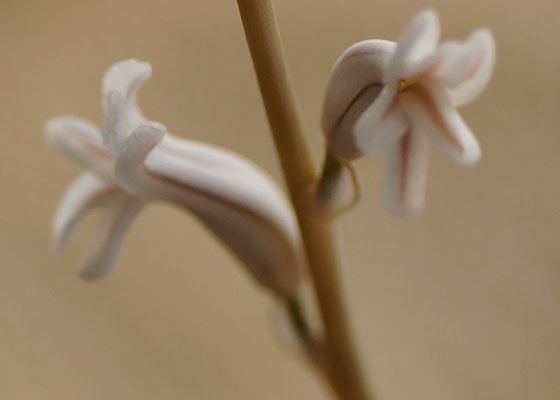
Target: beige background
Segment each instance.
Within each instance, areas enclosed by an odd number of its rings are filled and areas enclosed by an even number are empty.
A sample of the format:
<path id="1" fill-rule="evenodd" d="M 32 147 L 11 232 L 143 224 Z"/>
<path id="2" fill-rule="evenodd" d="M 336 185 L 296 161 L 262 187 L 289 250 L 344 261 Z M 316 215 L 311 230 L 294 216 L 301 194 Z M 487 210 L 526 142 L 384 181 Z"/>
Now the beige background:
<path id="1" fill-rule="evenodd" d="M 203 140 L 236 150 L 256 161 L 276 177 L 280 175 L 234 1 L 31 1 L 1 0 L 0 5 L 0 120 L 3 126 L 0 167 L 0 398 L 9 400 L 82 399 L 325 399 L 327 394 L 312 374 L 279 345 L 273 333 L 270 303 L 227 254 L 188 215 L 165 205 L 153 205 L 140 215 L 126 239 L 118 271 L 103 283 L 85 284 L 74 276 L 93 218 L 87 220 L 76 243 L 58 257 L 48 252 L 50 218 L 60 196 L 81 169 L 46 146 L 41 127 L 49 117 L 71 113 L 101 123 L 100 80 L 106 67 L 129 56 L 151 61 L 155 75 L 142 91 L 140 101 L 145 113 L 181 136 Z M 445 38 L 462 38 L 479 25 L 491 26 L 498 42 L 498 62 L 494 80 L 484 96 L 461 111 L 483 144 L 484 158 L 476 168 L 462 169 L 435 152 L 432 158 L 427 210 L 420 218 L 394 218 L 380 207 L 379 190 L 383 164 L 382 157 L 357 162 L 364 193 L 362 204 L 340 222 L 339 235 L 345 287 L 363 357 L 382 400 L 560 399 L 559 160 L 560 3 L 556 0 L 438 1 L 430 4 L 439 10 Z M 331 65 L 348 44 L 374 37 L 395 39 L 413 13 L 427 4 L 419 1 L 276 0 L 279 22 L 297 94 L 316 159 L 320 158 L 322 142 L 318 121 L 323 92 Z"/>

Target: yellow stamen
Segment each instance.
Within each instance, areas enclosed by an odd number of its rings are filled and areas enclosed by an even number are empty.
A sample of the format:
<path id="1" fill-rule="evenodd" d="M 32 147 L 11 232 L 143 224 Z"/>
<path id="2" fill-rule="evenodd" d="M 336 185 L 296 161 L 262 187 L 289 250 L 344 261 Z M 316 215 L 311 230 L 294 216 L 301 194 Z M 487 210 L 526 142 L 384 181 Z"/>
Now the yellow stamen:
<path id="1" fill-rule="evenodd" d="M 407 88 L 417 83 L 417 80 L 413 78 L 411 79 L 405 80 L 401 80 L 399 83 L 399 91 L 401 92 L 405 90 Z"/>

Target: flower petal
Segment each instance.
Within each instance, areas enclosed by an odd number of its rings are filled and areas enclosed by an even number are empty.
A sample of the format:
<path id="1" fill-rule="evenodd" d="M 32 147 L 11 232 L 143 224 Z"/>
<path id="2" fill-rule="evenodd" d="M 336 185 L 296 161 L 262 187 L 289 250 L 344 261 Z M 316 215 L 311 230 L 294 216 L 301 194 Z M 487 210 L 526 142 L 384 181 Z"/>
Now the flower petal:
<path id="1" fill-rule="evenodd" d="M 119 197 L 108 206 L 103 208 L 101 215 L 92 238 L 84 261 L 78 270 L 78 274 L 85 280 L 93 280 L 105 277 L 111 272 L 117 262 L 123 238 L 131 225 L 133 220 L 145 203 L 142 201 L 122 193 Z"/>
<path id="2" fill-rule="evenodd" d="M 423 134 L 442 152 L 457 162 L 464 164 L 474 164 L 480 157 L 480 147 L 475 137 L 454 107 L 446 91 L 442 86 L 432 82 L 412 85 L 401 93 L 401 103 L 409 118 L 414 129 Z"/>
<path id="3" fill-rule="evenodd" d="M 345 50 L 336 61 L 330 74 L 328 85 L 326 91 L 321 122 L 323 130 L 326 134 L 334 129 L 348 109 L 364 89 L 373 84 L 383 86 L 382 78 L 385 68 L 396 48 L 396 44 L 390 41 L 374 39 L 376 40 L 365 40 L 354 44 Z"/>
<path id="4" fill-rule="evenodd" d="M 342 162 L 347 163 L 364 155 L 364 150 L 357 139 L 356 130 L 356 124 L 364 113 L 377 100 L 383 89 L 383 85 L 373 84 L 364 89 L 353 101 L 335 127 L 327 136 L 327 149 L 329 153 L 334 155 Z M 373 136 L 370 129 L 369 136 Z"/>
<path id="5" fill-rule="evenodd" d="M 206 198 L 208 202 L 217 201 L 232 206 L 244 208 L 265 216 L 279 225 L 293 237 L 297 237 L 297 226 L 295 222 L 293 212 L 282 193 L 274 183 L 271 178 L 255 167 L 251 174 L 215 167 L 210 167 L 199 162 L 171 155 L 157 146 L 147 157 L 144 164 L 147 177 L 151 182 L 145 186 L 151 185 L 150 189 L 151 193 L 159 193 L 161 197 L 187 205 L 191 204 L 197 207 L 199 200 Z M 123 177 L 123 181 L 135 179 L 130 173 L 127 177 Z M 240 161 L 245 161 L 242 157 L 238 157 Z M 249 163 L 246 168 L 251 168 Z"/>
<path id="6" fill-rule="evenodd" d="M 436 74 L 440 71 L 447 68 L 447 66 L 454 63 L 457 57 L 460 57 L 463 52 L 464 45 L 457 41 L 446 41 L 439 46 L 433 53 L 421 61 L 409 66 L 403 74 L 416 80 L 425 76 L 427 76 L 433 79 L 442 79 Z"/>
<path id="7" fill-rule="evenodd" d="M 138 126 L 147 122 L 145 118 L 138 107 L 136 99 L 137 93 L 142 84 L 151 76 L 151 67 L 149 63 L 140 62 L 133 59 L 119 62 L 110 67 L 105 74 L 103 81 L 103 107 L 106 113 L 109 113 L 109 109 L 115 105 L 115 92 L 119 94 L 122 98 L 119 108 L 119 121 L 120 130 L 125 133 L 119 133 L 118 138 L 122 139 L 128 134 L 134 131 Z M 121 140 L 117 140 L 116 144 L 120 144 Z M 158 123 L 151 122 L 153 125 Z"/>
<path id="8" fill-rule="evenodd" d="M 110 182 L 114 182 L 113 168 L 110 154 L 104 149 L 100 133 L 94 125 L 85 120 L 73 117 L 66 116 L 52 119 L 45 124 L 45 134 L 48 141 L 53 147 L 75 161 L 80 164 L 85 168 L 91 170 L 100 177 Z"/>
<path id="9" fill-rule="evenodd" d="M 255 170 L 249 174 L 238 169 L 230 169 L 219 163 L 205 163 L 180 156 L 181 152 L 190 153 L 184 149 L 175 151 L 169 149 L 170 142 L 162 149 L 159 144 L 163 133 L 150 126 L 142 126 L 126 139 L 120 150 L 115 169 L 119 182 L 131 192 L 143 198 L 158 198 L 179 204 L 193 212 L 249 269 L 255 278 L 263 285 L 283 294 L 289 294 L 295 287 L 299 277 L 299 236 L 293 212 L 279 191 L 269 178 Z M 249 162 L 243 169 L 252 168 Z M 244 162 L 240 156 L 238 162 Z"/>
<path id="10" fill-rule="evenodd" d="M 377 98 L 383 87 L 383 72 L 389 59 L 395 50 L 396 43 L 382 40 L 367 40 L 355 44 L 345 50 L 336 62 L 331 73 L 325 96 L 321 121 L 321 125 L 326 138 L 330 153 L 336 155 L 340 160 L 349 161 L 362 155 L 356 145 L 354 134 L 354 126 L 357 120 L 366 108 Z"/>
<path id="11" fill-rule="evenodd" d="M 114 64 L 107 70 L 104 76 L 102 86 L 102 91 L 104 102 L 104 107 L 106 106 L 105 101 L 110 92 L 117 91 L 128 102 L 134 103 L 136 94 L 141 85 L 151 76 L 151 64 L 133 59 L 129 59 Z"/>
<path id="12" fill-rule="evenodd" d="M 211 201 L 207 206 L 191 208 L 197 216 L 227 247 L 248 269 L 252 276 L 262 285 L 286 297 L 293 295 L 300 278 L 299 264 L 300 264 L 299 244 L 265 215 L 260 215 L 249 210 L 230 205 L 222 204 L 218 201 Z"/>
<path id="13" fill-rule="evenodd" d="M 480 94 L 485 88 L 489 82 L 495 65 L 495 45 L 493 37 L 490 31 L 486 29 L 479 29 L 471 34 L 463 46 L 463 50 L 450 62 L 437 71 L 436 76 L 447 83 L 450 96 L 454 104 L 458 106 L 468 103 Z"/>
<path id="14" fill-rule="evenodd" d="M 155 130 L 165 132 L 165 126 L 158 122 L 141 120 L 135 125 L 131 125 L 131 121 L 128 118 L 125 108 L 126 107 L 125 100 L 119 92 L 115 91 L 110 91 L 107 97 L 107 109 L 102 129 L 104 146 L 109 150 L 113 159 L 117 159 L 121 146 L 130 134 L 132 134 L 136 129 L 146 127 L 151 127 Z"/>
<path id="15" fill-rule="evenodd" d="M 147 156 L 160 141 L 166 133 L 150 125 L 141 125 L 123 142 L 116 157 L 115 169 L 115 173 L 120 184 L 132 193 L 139 196 L 148 197 L 152 197 L 161 191 L 162 184 L 151 179 L 144 171 L 144 161 Z"/>
<path id="16" fill-rule="evenodd" d="M 165 140 L 164 132 L 153 126 L 143 125 L 127 138 L 120 150 L 115 166 L 115 171 L 120 183 L 131 192 L 144 197 L 156 197 L 170 200 L 185 204 L 185 200 L 190 198 L 189 193 L 202 193 L 212 197 L 219 197 L 227 202 L 243 204 L 247 207 L 253 207 L 256 211 L 269 214 L 281 224 L 288 220 L 287 229 L 294 230 L 293 214 L 281 192 L 272 181 L 272 180 L 251 163 L 237 155 L 237 168 L 230 169 L 232 153 L 224 151 L 223 155 L 226 162 L 218 160 L 221 149 L 215 147 L 211 150 L 205 149 L 210 158 L 203 160 L 203 153 L 193 159 L 187 156 L 194 150 L 186 150 L 190 142 L 184 141 L 179 149 L 171 149 L 172 143 L 177 144 L 182 141 L 177 139 L 173 142 L 166 142 L 166 148 L 160 144 Z"/>
<path id="17" fill-rule="evenodd" d="M 379 95 L 357 120 L 355 127 L 356 145 L 359 150 L 364 154 L 373 154 L 390 146 L 396 142 L 409 126 L 408 120 L 400 104 L 399 99 L 398 88 L 385 86 Z"/>
<path id="18" fill-rule="evenodd" d="M 415 15 L 397 42 L 397 48 L 387 68 L 384 79 L 384 83 L 391 84 L 400 80 L 410 78 L 408 74 L 410 70 L 414 69 L 414 65 L 421 62 L 433 52 L 435 51 L 439 40 L 440 28 L 436 13 L 431 8 L 420 12 Z"/>
<path id="19" fill-rule="evenodd" d="M 423 208 L 429 148 L 425 139 L 418 132 L 410 131 L 403 135 L 399 140 L 388 152 L 386 162 L 386 167 L 383 186 L 383 198 L 385 207 L 392 212 L 396 214 L 410 214 L 419 212 Z"/>
<path id="20" fill-rule="evenodd" d="M 70 186 L 59 204 L 52 223 L 53 241 L 52 248 L 56 251 L 62 250 L 73 236 L 78 222 L 87 212 L 120 195 L 121 191 L 115 184 L 100 179 L 96 176 L 90 173 L 84 173 Z"/>
<path id="21" fill-rule="evenodd" d="M 209 169 L 235 171 L 240 174 L 246 174 L 251 176 L 257 180 L 262 180 L 263 174 L 255 164 L 248 160 L 240 157 L 239 154 L 229 150 L 205 143 L 179 138 L 168 133 L 167 132 L 157 147 L 157 149 L 176 157 L 189 160 Z"/>

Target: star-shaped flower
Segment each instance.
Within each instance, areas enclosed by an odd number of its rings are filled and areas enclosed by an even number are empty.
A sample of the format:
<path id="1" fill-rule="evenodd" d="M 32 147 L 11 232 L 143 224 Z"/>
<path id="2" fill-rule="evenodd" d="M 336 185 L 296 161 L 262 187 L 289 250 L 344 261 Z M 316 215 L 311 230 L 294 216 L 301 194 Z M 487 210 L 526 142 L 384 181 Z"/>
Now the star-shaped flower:
<path id="1" fill-rule="evenodd" d="M 269 177 L 249 161 L 234 153 L 206 144 L 178 139 L 167 133 L 164 126 L 156 122 L 146 120 L 136 105 L 136 95 L 140 87 L 151 75 L 151 65 L 133 60 L 116 63 L 107 71 L 103 80 L 103 104 L 105 119 L 101 132 L 92 124 L 82 119 L 66 116 L 50 120 L 46 126 L 46 135 L 52 145 L 88 170 L 72 184 L 60 203 L 53 222 L 54 249 L 61 249 L 67 244 L 81 218 L 89 211 L 96 208 L 102 210 L 98 226 L 79 274 L 86 279 L 95 279 L 107 275 L 116 263 L 123 238 L 134 218 L 147 202 L 153 200 L 166 200 L 189 210 L 241 260 L 260 283 L 283 295 L 290 295 L 294 290 L 299 277 L 298 271 L 300 240 L 294 214 L 283 195 Z"/>
<path id="2" fill-rule="evenodd" d="M 467 165 L 475 163 L 480 158 L 480 149 L 476 138 L 458 113 L 456 107 L 466 104 L 479 95 L 489 82 L 495 62 L 495 45 L 491 33 L 485 29 L 476 30 L 464 42 L 450 41 L 438 45 L 440 29 L 436 14 L 429 9 L 416 15 L 397 43 L 380 40 L 370 40 L 357 43 L 345 51 L 336 63 L 331 76 L 325 101 L 322 124 L 327 137 L 329 150 L 343 161 L 348 161 L 363 155 L 387 150 L 387 165 L 384 184 L 384 202 L 389 209 L 397 213 L 418 211 L 423 204 L 428 152 L 426 139 L 455 162 Z"/>

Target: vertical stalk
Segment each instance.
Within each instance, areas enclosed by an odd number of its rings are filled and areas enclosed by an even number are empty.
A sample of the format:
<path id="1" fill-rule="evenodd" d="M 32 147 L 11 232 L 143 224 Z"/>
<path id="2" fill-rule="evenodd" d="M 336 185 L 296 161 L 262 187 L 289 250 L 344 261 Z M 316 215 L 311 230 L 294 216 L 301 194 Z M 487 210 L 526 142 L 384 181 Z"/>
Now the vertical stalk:
<path id="1" fill-rule="evenodd" d="M 261 93 L 289 192 L 299 223 L 311 276 L 324 328 L 324 356 L 315 361 L 339 399 L 350 400 L 372 400 L 365 381 L 351 334 L 338 272 L 338 259 L 334 245 L 330 224 L 330 219 L 318 202 L 314 190 L 317 183 L 317 178 L 303 132 L 285 62 L 271 0 L 237 0 L 240 13 L 260 88 Z"/>

